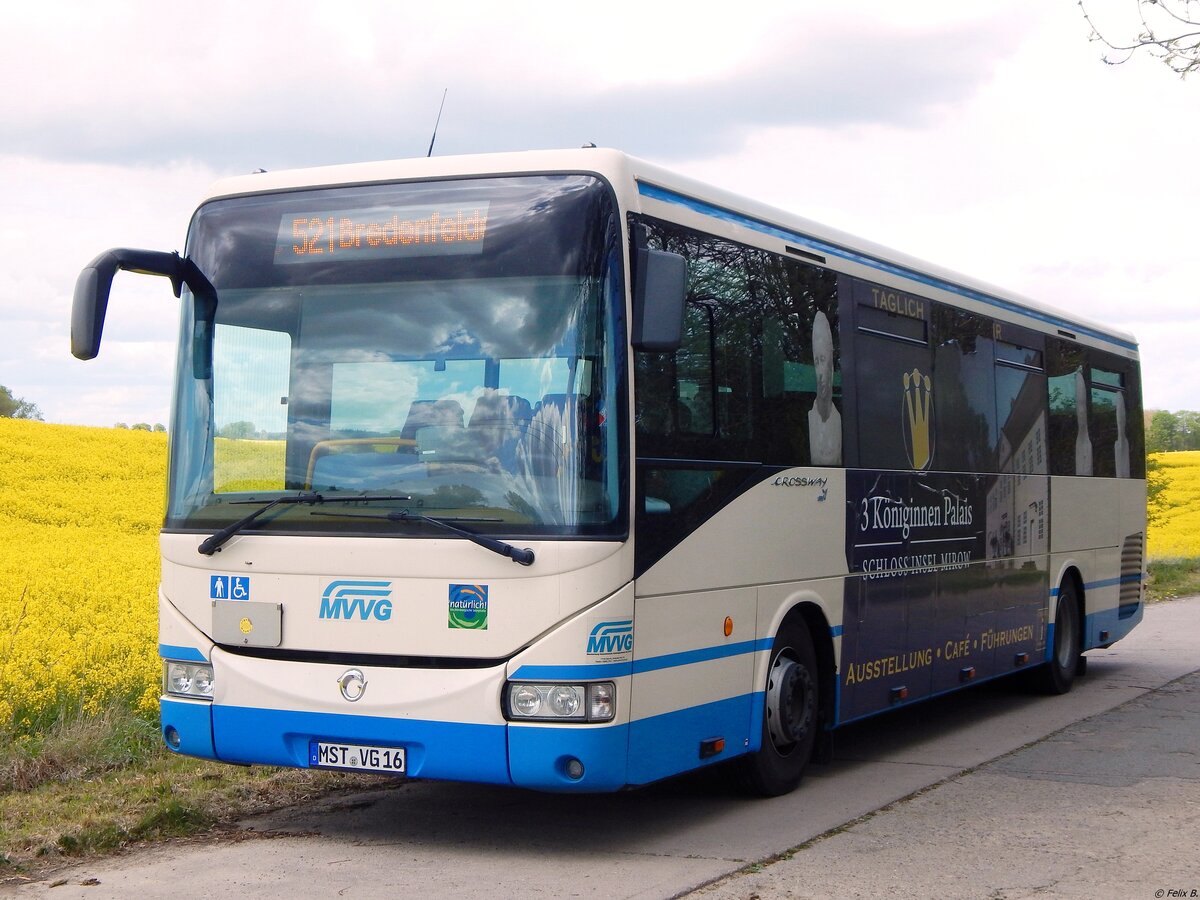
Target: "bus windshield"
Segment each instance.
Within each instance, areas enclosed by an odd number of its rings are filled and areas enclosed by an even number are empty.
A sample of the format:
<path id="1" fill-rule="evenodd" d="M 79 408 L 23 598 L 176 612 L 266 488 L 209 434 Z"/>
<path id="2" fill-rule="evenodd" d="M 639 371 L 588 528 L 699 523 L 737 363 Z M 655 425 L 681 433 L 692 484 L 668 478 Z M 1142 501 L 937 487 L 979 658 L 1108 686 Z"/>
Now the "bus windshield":
<path id="1" fill-rule="evenodd" d="M 519 535 L 624 535 L 623 388 L 621 241 L 610 188 L 594 176 L 558 175 L 364 186 L 222 199 L 203 206 L 192 223 L 188 253 L 216 288 L 215 316 L 185 294 L 173 435 L 167 529 L 208 530 L 241 520 L 255 507 L 291 493 L 319 491 L 326 503 L 286 503 L 253 522 L 253 531 L 391 534 L 414 533 L 421 519 L 386 514 L 389 507 L 463 523 L 470 531 Z"/>

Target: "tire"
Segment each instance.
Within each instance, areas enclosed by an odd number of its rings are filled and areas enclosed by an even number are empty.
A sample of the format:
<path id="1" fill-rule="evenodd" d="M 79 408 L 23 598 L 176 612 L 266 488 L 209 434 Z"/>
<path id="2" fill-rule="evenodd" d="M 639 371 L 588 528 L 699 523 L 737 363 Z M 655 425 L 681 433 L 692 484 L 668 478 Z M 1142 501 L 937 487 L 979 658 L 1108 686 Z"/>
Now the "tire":
<path id="1" fill-rule="evenodd" d="M 737 773 L 744 787 L 751 792 L 763 796 L 779 796 L 790 792 L 797 787 L 812 756 L 820 725 L 819 676 L 812 639 L 803 621 L 797 618 L 785 622 L 774 639 L 766 687 L 760 750 L 736 760 Z"/>
<path id="2" fill-rule="evenodd" d="M 1037 685 L 1042 692 L 1054 695 L 1061 695 L 1070 691 L 1078 672 L 1082 643 L 1082 620 L 1080 599 L 1074 581 L 1068 577 L 1060 587 L 1055 621 L 1054 642 L 1050 661 L 1040 669 Z"/>

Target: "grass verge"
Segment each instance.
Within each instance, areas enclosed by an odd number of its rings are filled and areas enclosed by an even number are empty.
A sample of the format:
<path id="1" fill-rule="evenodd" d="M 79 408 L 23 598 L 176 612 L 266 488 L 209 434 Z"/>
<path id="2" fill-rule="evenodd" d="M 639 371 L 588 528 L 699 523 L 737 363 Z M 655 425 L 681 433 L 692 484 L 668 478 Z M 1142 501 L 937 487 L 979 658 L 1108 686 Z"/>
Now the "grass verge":
<path id="1" fill-rule="evenodd" d="M 0 752 L 0 883 L 16 883 L 38 877 L 74 859 L 112 852 L 138 843 L 217 832 L 252 814 L 293 805 L 341 791 L 364 790 L 395 782 L 380 777 L 311 770 L 232 766 L 172 755 L 159 744 L 156 726 L 116 707 L 99 716 L 65 715 L 36 740 L 25 738 L 5 741 Z"/>
<path id="2" fill-rule="evenodd" d="M 1147 567 L 1149 577 L 1146 590 L 1147 602 L 1157 602 L 1191 595 L 1200 594 L 1200 558 L 1165 558 L 1151 560 Z"/>

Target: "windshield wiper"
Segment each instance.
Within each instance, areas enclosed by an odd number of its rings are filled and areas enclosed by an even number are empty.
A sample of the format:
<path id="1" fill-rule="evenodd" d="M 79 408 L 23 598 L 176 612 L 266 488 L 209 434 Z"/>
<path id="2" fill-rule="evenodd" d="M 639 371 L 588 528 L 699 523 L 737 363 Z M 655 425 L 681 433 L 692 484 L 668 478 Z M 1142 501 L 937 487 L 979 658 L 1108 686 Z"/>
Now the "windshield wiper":
<path id="1" fill-rule="evenodd" d="M 258 509 L 241 519 L 221 529 L 203 541 L 197 549 L 200 554 L 211 556 L 217 551 L 233 536 L 251 524 L 269 510 L 278 506 L 304 503 L 313 505 L 333 501 L 380 501 L 391 500 L 410 501 L 412 497 L 405 495 L 328 496 L 315 492 L 303 492 L 298 494 L 279 497 L 267 502 Z M 262 501 L 231 501 L 235 503 L 250 503 Z"/>
<path id="2" fill-rule="evenodd" d="M 384 514 L 339 512 L 313 513 L 324 516 L 381 519 L 398 522 L 405 521 L 419 521 L 452 533 L 467 539 L 478 545 L 524 566 L 530 566 L 534 561 L 534 552 L 528 548 L 521 549 L 503 541 L 485 536 L 453 525 L 450 521 L 469 522 L 494 522 L 503 520 L 492 518 L 453 517 L 454 519 L 433 517 L 404 510 L 398 510 Z"/>

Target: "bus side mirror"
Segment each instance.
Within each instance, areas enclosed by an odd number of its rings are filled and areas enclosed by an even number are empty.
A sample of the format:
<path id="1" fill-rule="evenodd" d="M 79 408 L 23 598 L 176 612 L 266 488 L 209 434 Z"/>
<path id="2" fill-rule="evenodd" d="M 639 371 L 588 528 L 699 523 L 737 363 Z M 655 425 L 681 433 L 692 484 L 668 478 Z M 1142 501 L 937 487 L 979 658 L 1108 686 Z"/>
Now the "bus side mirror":
<path id="1" fill-rule="evenodd" d="M 209 367 L 209 327 L 215 315 L 217 296 L 213 286 L 193 262 L 174 253 L 132 249 L 111 249 L 101 254 L 82 270 L 77 280 L 74 292 L 71 325 L 71 353 L 80 360 L 90 360 L 98 355 L 113 278 L 119 269 L 170 278 L 175 297 L 180 297 L 182 287 L 185 283 L 195 296 L 197 349 L 201 351 L 195 358 L 198 379 Z"/>
<path id="2" fill-rule="evenodd" d="M 636 351 L 669 352 L 677 350 L 681 346 L 687 286 L 687 260 L 679 254 L 639 247 L 636 252 L 633 301 L 632 345 Z"/>
<path id="3" fill-rule="evenodd" d="M 117 271 L 122 269 L 171 278 L 176 297 L 180 292 L 180 285 L 183 280 L 183 260 L 176 254 L 153 251 L 126 249 L 111 249 L 96 257 L 79 275 L 74 292 L 71 327 L 71 347 L 73 356 L 82 360 L 94 359 L 98 354 L 112 282 Z"/>

